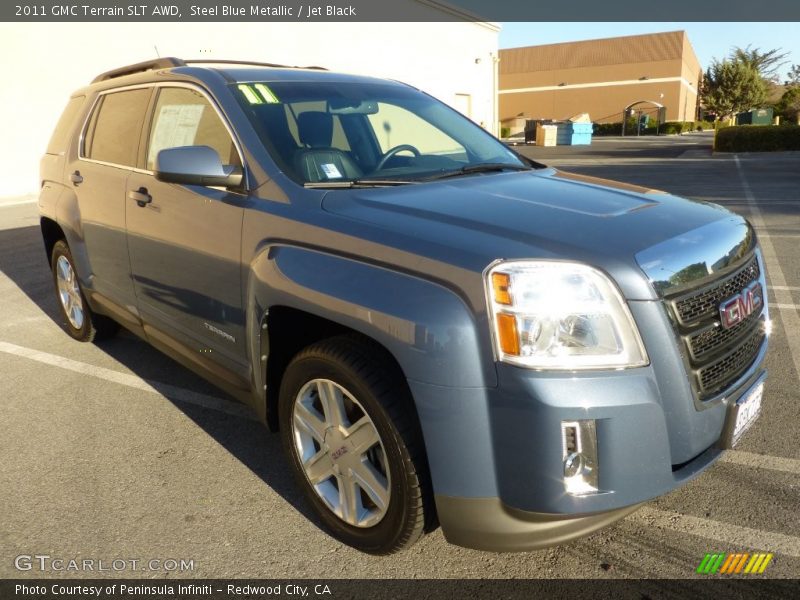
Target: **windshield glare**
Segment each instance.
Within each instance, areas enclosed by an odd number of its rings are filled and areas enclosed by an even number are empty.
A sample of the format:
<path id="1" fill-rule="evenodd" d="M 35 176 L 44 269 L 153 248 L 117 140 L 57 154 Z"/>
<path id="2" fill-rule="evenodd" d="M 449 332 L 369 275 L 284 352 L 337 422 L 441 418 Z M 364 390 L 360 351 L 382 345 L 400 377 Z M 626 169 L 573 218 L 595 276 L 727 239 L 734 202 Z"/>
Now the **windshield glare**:
<path id="1" fill-rule="evenodd" d="M 364 83 L 283 81 L 279 82 L 251 82 L 234 84 L 234 92 L 267 150 L 281 169 L 300 184 L 313 183 L 381 180 L 412 181 L 487 163 L 519 168 L 525 166 L 514 153 L 477 125 L 446 105 L 419 91 L 401 85 Z"/>

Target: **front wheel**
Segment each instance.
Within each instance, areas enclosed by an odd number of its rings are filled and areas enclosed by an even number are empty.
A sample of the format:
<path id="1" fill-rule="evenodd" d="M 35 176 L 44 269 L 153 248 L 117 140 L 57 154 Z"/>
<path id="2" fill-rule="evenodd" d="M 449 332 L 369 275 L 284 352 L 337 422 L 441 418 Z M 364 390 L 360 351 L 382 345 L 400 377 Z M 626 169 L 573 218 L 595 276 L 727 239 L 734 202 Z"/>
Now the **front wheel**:
<path id="1" fill-rule="evenodd" d="M 65 241 L 61 240 L 54 245 L 51 257 L 51 267 L 64 327 L 68 334 L 75 339 L 84 342 L 98 341 L 113 336 L 119 329 L 117 323 L 107 317 L 95 314 L 89 307 L 80 286 L 70 250 Z"/>
<path id="2" fill-rule="evenodd" d="M 339 540 L 362 551 L 374 554 L 386 554 L 402 550 L 412 544 L 423 534 L 426 510 L 433 511 L 421 438 L 407 389 L 397 373 L 367 344 L 346 335 L 314 344 L 297 355 L 287 367 L 281 385 L 279 405 L 280 429 L 285 450 L 304 493 L 328 530 Z"/>

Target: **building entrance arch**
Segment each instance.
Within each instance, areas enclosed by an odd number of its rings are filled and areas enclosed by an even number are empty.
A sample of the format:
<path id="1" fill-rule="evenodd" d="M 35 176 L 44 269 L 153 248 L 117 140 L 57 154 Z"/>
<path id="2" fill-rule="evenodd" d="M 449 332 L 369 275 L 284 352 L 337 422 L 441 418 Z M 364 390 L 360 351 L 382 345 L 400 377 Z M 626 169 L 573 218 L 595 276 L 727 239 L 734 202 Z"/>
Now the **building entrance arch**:
<path id="1" fill-rule="evenodd" d="M 665 120 L 666 107 L 661 103 L 650 100 L 638 100 L 629 104 L 623 109 L 622 128 L 622 136 L 626 136 L 626 126 L 628 117 L 633 114 L 635 107 L 642 105 L 648 105 L 655 108 L 655 112 L 657 113 L 657 129 Z M 637 135 L 640 128 L 637 120 Z"/>

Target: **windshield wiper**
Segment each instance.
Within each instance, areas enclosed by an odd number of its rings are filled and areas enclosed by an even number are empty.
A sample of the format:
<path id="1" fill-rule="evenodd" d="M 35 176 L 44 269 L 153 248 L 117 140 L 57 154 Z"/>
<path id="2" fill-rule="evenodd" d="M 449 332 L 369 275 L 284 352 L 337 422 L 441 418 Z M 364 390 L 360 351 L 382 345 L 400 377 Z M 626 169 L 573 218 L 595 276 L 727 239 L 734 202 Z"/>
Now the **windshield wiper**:
<path id="1" fill-rule="evenodd" d="M 534 170 L 533 168 L 525 165 L 517 165 L 506 163 L 478 163 L 480 164 L 467 165 L 454 171 L 449 171 L 427 177 L 421 181 L 428 181 L 477 173 L 494 172 L 501 172 L 505 170 L 524 171 Z"/>
<path id="2" fill-rule="evenodd" d="M 358 179 L 343 181 L 331 181 L 309 182 L 304 183 L 304 188 L 319 189 L 342 189 L 368 187 L 386 187 L 412 184 L 417 182 L 412 180 L 370 179 Z"/>

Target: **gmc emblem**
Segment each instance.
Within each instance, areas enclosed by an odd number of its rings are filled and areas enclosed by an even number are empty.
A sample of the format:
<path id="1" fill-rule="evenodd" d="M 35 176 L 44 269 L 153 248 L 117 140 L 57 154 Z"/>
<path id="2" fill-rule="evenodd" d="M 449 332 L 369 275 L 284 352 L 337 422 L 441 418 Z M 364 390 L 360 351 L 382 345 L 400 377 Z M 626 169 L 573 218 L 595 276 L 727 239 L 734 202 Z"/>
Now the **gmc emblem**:
<path id="1" fill-rule="evenodd" d="M 763 305 L 763 293 L 761 285 L 758 281 L 754 281 L 738 294 L 722 302 L 719 309 L 722 327 L 726 329 L 730 328 L 739 323 L 753 313 L 761 309 Z"/>

